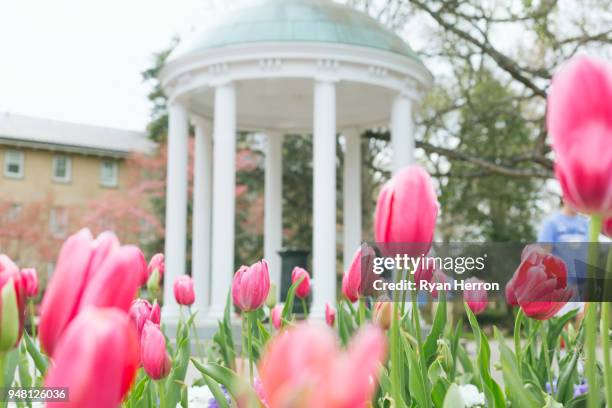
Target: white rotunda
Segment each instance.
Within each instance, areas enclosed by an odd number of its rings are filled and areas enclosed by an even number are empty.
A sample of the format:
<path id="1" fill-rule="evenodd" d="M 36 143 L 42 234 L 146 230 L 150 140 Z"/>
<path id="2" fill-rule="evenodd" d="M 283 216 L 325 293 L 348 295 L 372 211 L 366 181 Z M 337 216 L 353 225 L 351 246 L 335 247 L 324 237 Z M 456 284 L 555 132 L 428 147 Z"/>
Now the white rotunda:
<path id="1" fill-rule="evenodd" d="M 345 137 L 344 185 L 343 256 L 345 267 L 361 242 L 361 159 L 359 134 L 371 127 L 387 127 L 391 130 L 394 171 L 412 162 L 414 147 L 412 110 L 432 81 L 432 76 L 413 51 L 401 38 L 367 15 L 329 0 L 260 0 L 233 12 L 213 25 L 184 39 L 169 57 L 160 78 L 168 99 L 169 120 L 166 211 L 166 272 L 164 294 L 164 315 L 178 316 L 178 307 L 172 293 L 172 283 L 175 277 L 185 273 L 187 228 L 188 178 L 188 136 L 189 122 L 195 126 L 195 152 L 192 231 L 192 270 L 199 313 L 214 319 L 221 316 L 234 271 L 235 190 L 236 139 L 237 130 L 266 134 L 265 174 L 264 256 L 269 261 L 272 280 L 280 287 L 280 250 L 282 246 L 281 143 L 284 134 L 313 134 L 313 181 L 313 216 L 312 271 L 314 277 L 312 315 L 322 316 L 326 301 L 334 305 L 336 298 L 336 137 Z"/>

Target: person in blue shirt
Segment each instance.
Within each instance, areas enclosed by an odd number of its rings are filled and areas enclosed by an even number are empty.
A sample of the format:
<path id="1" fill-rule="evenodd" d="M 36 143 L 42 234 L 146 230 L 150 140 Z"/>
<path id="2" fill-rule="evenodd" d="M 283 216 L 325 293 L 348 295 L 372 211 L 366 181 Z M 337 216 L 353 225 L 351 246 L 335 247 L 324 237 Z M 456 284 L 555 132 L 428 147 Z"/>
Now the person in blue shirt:
<path id="1" fill-rule="evenodd" d="M 538 242 L 554 255 L 560 258 L 565 262 L 568 272 L 568 284 L 574 286 L 575 290 L 582 290 L 586 276 L 586 270 L 584 262 L 586 262 L 589 225 L 588 218 L 580 214 L 571 207 L 566 201 L 562 200 L 562 207 L 560 211 L 553 214 L 546 218 L 541 225 L 538 237 Z M 575 295 L 573 299 L 562 308 L 557 315 L 562 315 L 573 309 L 583 309 L 583 302 L 576 301 L 579 295 Z M 581 261 L 577 265 L 576 260 Z"/>

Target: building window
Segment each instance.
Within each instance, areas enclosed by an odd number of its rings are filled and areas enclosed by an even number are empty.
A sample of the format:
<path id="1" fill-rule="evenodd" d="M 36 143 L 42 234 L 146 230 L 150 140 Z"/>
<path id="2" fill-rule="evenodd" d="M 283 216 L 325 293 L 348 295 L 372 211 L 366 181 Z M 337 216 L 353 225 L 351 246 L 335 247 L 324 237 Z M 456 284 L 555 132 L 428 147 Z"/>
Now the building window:
<path id="1" fill-rule="evenodd" d="M 24 153 L 19 151 L 11 150 L 7 150 L 5 153 L 5 161 L 4 172 L 5 176 L 13 178 L 23 178 L 24 174 Z"/>
<path id="2" fill-rule="evenodd" d="M 110 160 L 106 160 L 101 163 L 100 172 L 100 185 L 107 187 L 117 187 L 118 183 L 118 162 Z"/>
<path id="3" fill-rule="evenodd" d="M 49 223 L 50 234 L 56 238 L 63 238 L 67 235 L 68 227 L 68 212 L 66 208 L 59 207 L 51 208 Z"/>
<path id="4" fill-rule="evenodd" d="M 70 182 L 71 178 L 71 159 L 67 156 L 62 155 L 58 155 L 53 157 L 53 169 L 52 167 L 53 177 L 52 175 L 53 180 L 57 182 L 61 182 L 65 183 Z"/>

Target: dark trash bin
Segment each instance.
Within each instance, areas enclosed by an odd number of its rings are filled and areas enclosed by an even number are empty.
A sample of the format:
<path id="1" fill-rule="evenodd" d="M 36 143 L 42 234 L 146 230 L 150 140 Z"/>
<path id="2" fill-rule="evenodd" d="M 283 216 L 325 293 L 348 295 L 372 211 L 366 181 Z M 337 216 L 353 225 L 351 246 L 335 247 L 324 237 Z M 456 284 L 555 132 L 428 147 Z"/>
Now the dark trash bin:
<path id="1" fill-rule="evenodd" d="M 298 249 L 283 249 L 278 252 L 281 258 L 281 281 L 280 302 L 286 302 L 288 292 L 292 283 L 291 276 L 293 268 L 297 266 L 304 268 L 312 275 L 308 267 L 308 257 L 310 252 L 308 250 Z M 303 313 L 302 303 L 297 297 L 294 301 L 293 313 Z M 310 308 L 311 296 L 310 294 L 306 300 L 308 306 Z"/>

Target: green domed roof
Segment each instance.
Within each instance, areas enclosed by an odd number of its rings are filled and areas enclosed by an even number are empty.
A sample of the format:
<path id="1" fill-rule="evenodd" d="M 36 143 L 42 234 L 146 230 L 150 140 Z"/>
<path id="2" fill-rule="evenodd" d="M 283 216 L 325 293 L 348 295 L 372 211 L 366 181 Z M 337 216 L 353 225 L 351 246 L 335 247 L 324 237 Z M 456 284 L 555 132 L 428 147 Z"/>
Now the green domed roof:
<path id="1" fill-rule="evenodd" d="M 402 55 L 419 61 L 417 55 L 400 37 L 366 14 L 329 0 L 262 0 L 232 12 L 211 26 L 194 34 L 188 39 L 180 44 L 170 57 L 172 59 L 203 50 L 238 44 L 265 42 L 309 42 L 345 44 L 376 49 Z"/>

